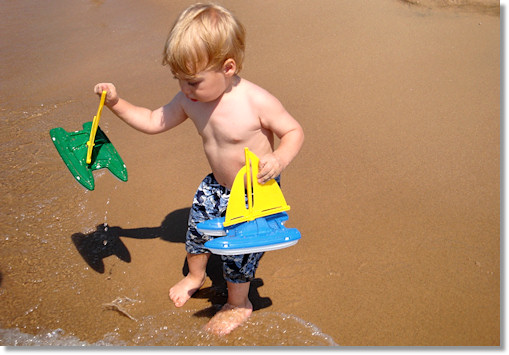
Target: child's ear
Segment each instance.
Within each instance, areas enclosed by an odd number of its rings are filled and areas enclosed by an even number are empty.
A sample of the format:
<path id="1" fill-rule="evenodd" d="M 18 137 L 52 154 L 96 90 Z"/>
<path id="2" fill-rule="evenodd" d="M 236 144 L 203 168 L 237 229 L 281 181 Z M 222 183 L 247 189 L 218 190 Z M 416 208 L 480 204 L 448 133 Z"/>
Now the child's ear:
<path id="1" fill-rule="evenodd" d="M 229 58 L 229 59 L 226 60 L 223 65 L 223 71 L 226 76 L 231 76 L 235 75 L 236 71 L 236 63 L 234 59 Z"/>

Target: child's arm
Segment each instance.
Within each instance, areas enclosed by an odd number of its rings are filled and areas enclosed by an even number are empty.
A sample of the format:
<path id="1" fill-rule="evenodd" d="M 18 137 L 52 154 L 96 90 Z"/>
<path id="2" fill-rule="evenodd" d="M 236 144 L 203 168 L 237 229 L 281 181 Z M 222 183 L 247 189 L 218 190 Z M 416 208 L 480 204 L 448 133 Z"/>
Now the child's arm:
<path id="1" fill-rule="evenodd" d="M 176 95 L 174 99 L 168 104 L 153 111 L 147 108 L 136 106 L 120 98 L 117 93 L 114 85 L 109 83 L 100 83 L 95 86 L 94 92 L 100 95 L 104 89 L 108 92 L 105 100 L 105 104 L 115 115 L 134 128 L 142 132 L 149 134 L 154 134 L 163 132 L 172 128 L 183 122 L 187 117 L 180 104 L 182 98 L 180 93 Z"/>
<path id="2" fill-rule="evenodd" d="M 279 147 L 271 154 L 266 155 L 260 158 L 258 179 L 261 184 L 278 176 L 286 168 L 299 152 L 302 146 L 304 139 L 304 134 L 301 126 L 286 110 L 280 102 L 280 101 L 270 94 L 265 91 L 257 100 L 259 105 L 261 122 L 263 127 L 273 132 L 280 140 Z"/>

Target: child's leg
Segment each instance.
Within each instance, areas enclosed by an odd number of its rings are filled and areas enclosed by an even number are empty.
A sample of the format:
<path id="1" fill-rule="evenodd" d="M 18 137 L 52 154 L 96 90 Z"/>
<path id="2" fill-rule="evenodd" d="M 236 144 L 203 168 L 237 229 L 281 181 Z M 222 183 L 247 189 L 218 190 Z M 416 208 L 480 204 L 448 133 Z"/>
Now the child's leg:
<path id="1" fill-rule="evenodd" d="M 228 297 L 227 302 L 218 313 L 216 313 L 205 327 L 206 330 L 217 335 L 226 335 L 243 323 L 250 317 L 253 307 L 248 297 L 250 284 L 250 281 L 254 279 L 255 273 L 259 262 L 264 253 L 252 253 L 254 254 L 234 255 L 222 255 L 223 265 L 223 272 L 227 282 L 228 292 Z"/>
<path id="2" fill-rule="evenodd" d="M 204 246 L 205 242 L 211 239 L 211 238 L 198 231 L 196 227 L 198 223 L 208 219 L 219 217 L 226 209 L 229 194 L 225 188 L 218 184 L 211 173 L 201 183 L 196 192 L 190 212 L 186 237 L 186 247 L 189 272 L 187 276 L 172 287 L 169 291 L 170 298 L 174 303 L 176 307 L 182 307 L 192 295 L 195 292 L 203 285 L 206 275 L 206 269 L 207 263 L 211 254 Z"/>
<path id="3" fill-rule="evenodd" d="M 176 307 L 182 307 L 193 294 L 203 285 L 206 276 L 205 272 L 207 263 L 210 256 L 210 253 L 196 254 L 187 253 L 187 259 L 189 270 L 189 272 L 187 276 L 172 287 L 169 291 L 169 297 L 174 303 Z"/>
<path id="4" fill-rule="evenodd" d="M 205 327 L 205 330 L 217 335 L 224 335 L 228 334 L 248 319 L 252 312 L 253 307 L 248 297 L 250 282 L 240 283 L 234 283 L 227 281 L 228 291 L 228 298 L 227 303 L 223 306 L 221 310 L 214 315 Z"/>

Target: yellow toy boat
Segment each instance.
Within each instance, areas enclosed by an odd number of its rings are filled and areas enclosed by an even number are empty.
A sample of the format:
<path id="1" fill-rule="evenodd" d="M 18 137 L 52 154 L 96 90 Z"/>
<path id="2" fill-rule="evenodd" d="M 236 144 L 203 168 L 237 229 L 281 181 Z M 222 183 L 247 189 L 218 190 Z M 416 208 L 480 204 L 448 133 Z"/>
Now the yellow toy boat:
<path id="1" fill-rule="evenodd" d="M 245 147 L 245 166 L 239 170 L 233 184 L 225 217 L 218 218 L 202 222 L 197 225 L 197 229 L 204 234 L 216 237 L 221 236 L 225 237 L 216 238 L 205 243 L 205 247 L 209 249 L 212 253 L 224 255 L 234 255 L 275 250 L 295 245 L 301 237 L 300 232 L 294 228 L 289 229 L 283 226 L 288 217 L 287 211 L 291 208 L 286 202 L 278 183 L 273 179 L 261 185 L 257 181 L 259 158 Z"/>

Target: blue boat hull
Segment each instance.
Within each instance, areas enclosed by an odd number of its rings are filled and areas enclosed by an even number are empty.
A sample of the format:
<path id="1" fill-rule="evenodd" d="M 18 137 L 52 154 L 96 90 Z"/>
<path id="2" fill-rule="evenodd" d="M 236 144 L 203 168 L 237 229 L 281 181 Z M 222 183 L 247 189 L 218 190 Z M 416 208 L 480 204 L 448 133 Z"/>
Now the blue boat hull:
<path id="1" fill-rule="evenodd" d="M 288 218 L 287 212 L 283 212 L 272 215 L 258 218 L 252 221 L 245 222 L 228 227 L 223 227 L 224 217 L 210 220 L 198 224 L 197 229 L 201 232 L 216 238 L 205 243 L 205 247 L 215 254 L 224 255 L 235 255 L 269 251 L 285 248 L 296 244 L 301 237 L 300 232 L 294 228 L 287 228 L 283 225 Z"/>

